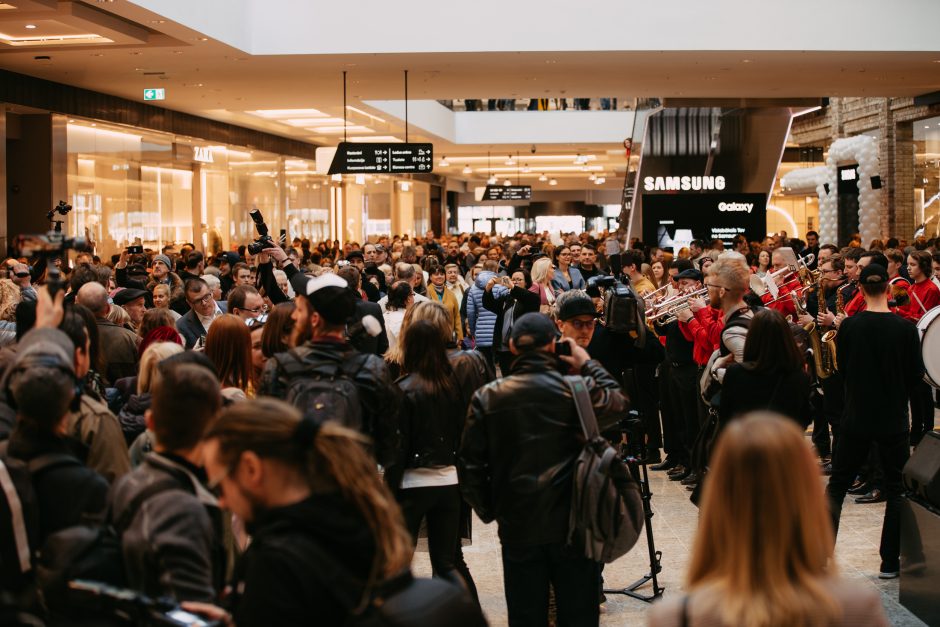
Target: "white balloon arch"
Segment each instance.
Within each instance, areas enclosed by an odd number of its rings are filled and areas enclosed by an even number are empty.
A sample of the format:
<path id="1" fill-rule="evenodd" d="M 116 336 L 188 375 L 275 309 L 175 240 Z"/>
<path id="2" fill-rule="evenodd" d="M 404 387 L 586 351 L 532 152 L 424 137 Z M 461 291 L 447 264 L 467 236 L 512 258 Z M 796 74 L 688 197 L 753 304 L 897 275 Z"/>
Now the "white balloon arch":
<path id="1" fill-rule="evenodd" d="M 879 212 L 880 204 L 880 191 L 872 188 L 872 177 L 879 176 L 879 162 L 876 140 L 869 136 L 862 135 L 835 140 L 830 147 L 825 165 L 791 171 L 780 180 L 783 188 L 803 189 L 815 187 L 819 200 L 819 233 L 821 242 L 845 244 L 837 241 L 838 235 L 838 164 L 858 163 L 857 185 L 859 192 L 859 233 L 865 245 L 880 236 Z"/>

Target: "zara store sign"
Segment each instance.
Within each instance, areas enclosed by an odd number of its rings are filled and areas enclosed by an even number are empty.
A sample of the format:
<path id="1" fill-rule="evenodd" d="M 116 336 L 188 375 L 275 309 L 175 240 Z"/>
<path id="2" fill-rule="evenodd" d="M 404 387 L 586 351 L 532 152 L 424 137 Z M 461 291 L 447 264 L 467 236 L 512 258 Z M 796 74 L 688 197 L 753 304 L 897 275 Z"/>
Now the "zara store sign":
<path id="1" fill-rule="evenodd" d="M 206 163 L 214 163 L 212 147 L 204 146 L 193 146 L 193 160 L 197 162 Z"/>
<path id="2" fill-rule="evenodd" d="M 726 189 L 726 181 L 724 176 L 648 176 L 643 179 L 644 191 L 720 191 Z"/>

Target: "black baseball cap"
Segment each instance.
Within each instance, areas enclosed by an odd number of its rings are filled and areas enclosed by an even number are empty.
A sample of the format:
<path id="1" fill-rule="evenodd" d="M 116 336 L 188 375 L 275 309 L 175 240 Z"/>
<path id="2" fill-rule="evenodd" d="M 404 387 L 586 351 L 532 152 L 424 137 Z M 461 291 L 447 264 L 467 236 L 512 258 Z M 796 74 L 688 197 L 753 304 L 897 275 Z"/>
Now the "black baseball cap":
<path id="1" fill-rule="evenodd" d="M 353 250 L 346 254 L 345 258 L 348 262 L 355 258 L 364 259 L 364 253 L 360 250 Z"/>
<path id="2" fill-rule="evenodd" d="M 536 312 L 531 312 L 520 316 L 515 322 L 512 329 L 511 339 L 518 350 L 529 350 L 544 347 L 558 336 L 556 327 L 550 318 L 543 314 Z"/>
<path id="3" fill-rule="evenodd" d="M 564 321 L 580 316 L 586 316 L 597 317 L 597 312 L 592 299 L 588 294 L 580 290 L 568 292 L 559 297 L 556 315 L 558 319 Z"/>
<path id="4" fill-rule="evenodd" d="M 685 270 L 679 273 L 675 276 L 675 280 L 686 279 L 691 279 L 697 281 L 703 281 L 703 276 L 702 272 L 693 268 Z"/>
<path id="5" fill-rule="evenodd" d="M 862 269 L 859 280 L 860 284 L 865 285 L 883 283 L 888 281 L 888 274 L 886 268 L 877 263 L 870 263 Z"/>

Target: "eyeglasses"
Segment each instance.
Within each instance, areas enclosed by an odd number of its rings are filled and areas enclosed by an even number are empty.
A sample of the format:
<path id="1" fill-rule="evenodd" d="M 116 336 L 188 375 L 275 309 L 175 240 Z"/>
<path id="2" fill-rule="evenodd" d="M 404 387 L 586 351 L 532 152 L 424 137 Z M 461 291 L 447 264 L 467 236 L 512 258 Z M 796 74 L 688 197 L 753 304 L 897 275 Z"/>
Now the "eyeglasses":
<path id="1" fill-rule="evenodd" d="M 201 305 L 207 305 L 212 299 L 211 292 L 195 300 L 189 301 L 190 305 L 194 306 L 198 304 Z"/>
<path id="2" fill-rule="evenodd" d="M 705 283 L 705 287 L 709 288 L 722 289 L 720 288 L 728 289 L 724 286 L 713 283 Z"/>
<path id="3" fill-rule="evenodd" d="M 262 314 L 254 318 L 250 318 L 246 319 L 245 323 L 250 329 L 259 328 L 266 323 L 268 317 L 267 308 L 265 305 L 265 313 Z M 248 311 L 254 311 L 252 310 L 245 310 Z"/>
<path id="4" fill-rule="evenodd" d="M 253 314 L 260 314 L 268 311 L 268 304 L 263 304 L 262 306 L 255 308 L 241 308 L 245 311 L 249 312 Z"/>
<path id="5" fill-rule="evenodd" d="M 573 319 L 568 321 L 568 324 L 571 324 L 575 329 L 580 330 L 587 330 L 593 328 L 596 324 L 596 319 L 586 320 L 581 320 Z"/>

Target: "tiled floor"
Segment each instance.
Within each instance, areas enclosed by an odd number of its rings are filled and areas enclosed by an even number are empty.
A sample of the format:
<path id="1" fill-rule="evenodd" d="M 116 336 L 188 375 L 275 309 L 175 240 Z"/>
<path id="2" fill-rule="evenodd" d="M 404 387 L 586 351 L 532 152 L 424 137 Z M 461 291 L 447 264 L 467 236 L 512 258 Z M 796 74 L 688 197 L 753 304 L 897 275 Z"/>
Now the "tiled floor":
<path id="1" fill-rule="evenodd" d="M 862 581 L 879 589 L 889 618 L 895 626 L 920 626 L 924 624 L 898 603 L 898 580 L 883 581 L 876 578 L 879 565 L 878 549 L 884 505 L 858 505 L 848 496 L 843 511 L 836 551 L 838 565 L 844 576 Z M 688 492 L 676 482 L 669 482 L 663 472 L 650 472 L 651 481 L 654 537 L 657 550 L 662 551 L 662 570 L 659 583 L 666 588 L 665 596 L 680 593 L 698 519 L 698 510 L 688 501 Z M 495 524 L 486 525 L 474 520 L 473 546 L 464 547 L 464 553 L 480 595 L 483 606 L 491 626 L 507 625 L 498 539 Z M 649 571 L 647 543 L 644 535 L 630 553 L 604 569 L 607 587 L 624 587 Z M 610 594 L 601 617 L 601 625 L 620 626 L 644 625 L 648 604 L 622 595 Z M 416 573 L 428 577 L 430 569 L 426 553 L 419 548 L 414 564 Z"/>

